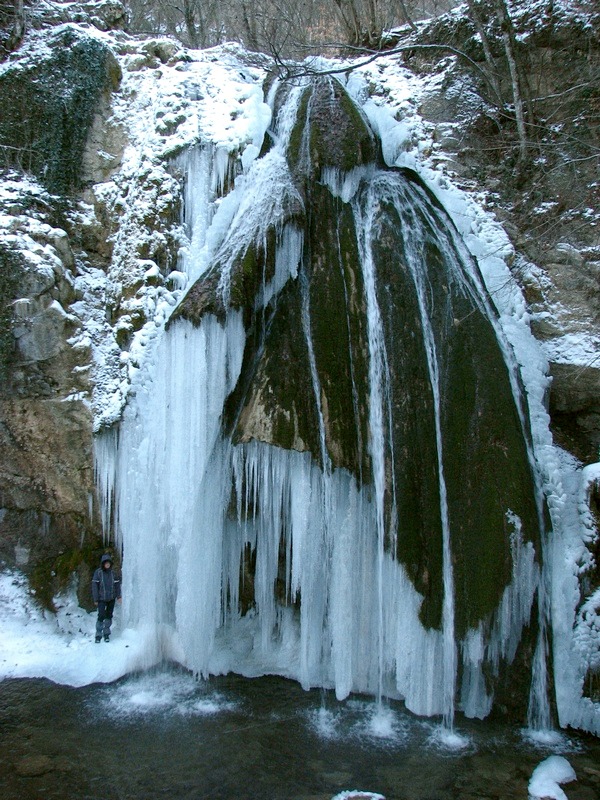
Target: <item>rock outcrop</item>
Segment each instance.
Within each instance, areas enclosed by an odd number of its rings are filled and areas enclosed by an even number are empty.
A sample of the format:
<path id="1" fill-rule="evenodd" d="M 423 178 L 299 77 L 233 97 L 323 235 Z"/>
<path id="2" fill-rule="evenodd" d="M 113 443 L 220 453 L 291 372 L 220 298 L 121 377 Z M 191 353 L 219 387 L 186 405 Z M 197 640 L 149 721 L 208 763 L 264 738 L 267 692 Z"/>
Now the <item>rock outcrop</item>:
<path id="1" fill-rule="evenodd" d="M 95 115 L 108 103 L 110 92 L 117 88 L 120 78 L 120 68 L 111 50 L 95 38 L 83 35 L 74 26 L 64 26 L 49 34 L 44 43 L 48 50 L 41 56 L 35 35 L 25 46 L 18 60 L 3 64 L 0 74 L 0 100 L 3 110 L 0 120 L 0 141 L 7 165 L 25 169 L 37 177 L 50 192 L 66 194 L 82 188 L 83 155 Z M 32 55 L 27 56 L 27 47 Z"/>
<path id="2" fill-rule="evenodd" d="M 89 547 L 93 539 L 92 509 L 94 492 L 89 372 L 90 352 L 85 348 L 74 349 L 69 341 L 80 327 L 79 320 L 68 309 L 76 297 L 73 284 L 74 259 L 65 230 L 23 214 L 13 207 L 9 215 L 5 205 L 0 212 L 5 229 L 0 241 L 0 262 L 5 271 L 12 267 L 18 274 L 9 293 L 2 298 L 3 307 L 12 309 L 12 344 L 4 349 L 2 389 L 0 395 L 0 504 L 2 508 L 0 527 L 0 558 L 10 564 L 17 564 L 26 571 L 37 570 L 35 584 L 48 604 L 58 584 L 52 580 L 56 559 L 68 552 L 78 552 Z M 75 569 L 81 559 L 77 557 L 71 561 Z"/>
<path id="3" fill-rule="evenodd" d="M 53 594 L 75 569 L 82 573 L 82 599 L 87 595 L 86 555 L 95 562 L 98 528 L 94 512 L 94 491 L 90 370 L 91 350 L 83 343 L 73 346 L 82 325 L 71 307 L 79 298 L 75 285 L 81 232 L 73 233 L 72 202 L 69 197 L 99 172 L 87 152 L 92 132 L 107 115 L 111 92 L 117 88 L 121 70 L 110 48 L 75 27 L 67 25 L 47 34 L 34 35 L 15 59 L 0 67 L 0 144 L 6 165 L 30 173 L 30 180 L 9 171 L 0 199 L 0 264 L 4 278 L 0 302 L 11 326 L 3 331 L 0 445 L 0 559 L 28 571 L 42 600 L 51 606 Z"/>

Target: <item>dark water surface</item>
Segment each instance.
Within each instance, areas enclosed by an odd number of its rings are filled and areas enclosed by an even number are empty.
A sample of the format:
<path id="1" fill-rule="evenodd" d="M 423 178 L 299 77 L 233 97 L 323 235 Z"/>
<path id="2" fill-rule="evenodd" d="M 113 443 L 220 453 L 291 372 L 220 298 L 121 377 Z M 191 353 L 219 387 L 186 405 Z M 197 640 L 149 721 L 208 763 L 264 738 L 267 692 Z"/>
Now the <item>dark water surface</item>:
<path id="1" fill-rule="evenodd" d="M 388 703 L 382 710 L 369 698 L 355 698 L 339 704 L 330 693 L 303 691 L 297 684 L 278 678 L 243 679 L 232 675 L 200 683 L 181 670 L 171 669 L 130 676 L 110 685 L 97 685 L 76 689 L 57 685 L 45 680 L 8 680 L 0 683 L 0 800 L 156 800 L 328 800 L 341 790 L 358 789 L 380 792 L 389 800 L 482 800 L 527 799 L 527 785 L 534 767 L 550 753 L 565 754 L 577 773 L 578 782 L 563 786 L 570 800 L 598 800 L 600 796 L 600 739 L 571 735 L 552 747 L 533 746 L 516 728 L 459 719 L 456 730 L 464 737 L 463 747 L 455 750 L 440 744 L 436 724 L 407 715 L 400 703 Z"/>

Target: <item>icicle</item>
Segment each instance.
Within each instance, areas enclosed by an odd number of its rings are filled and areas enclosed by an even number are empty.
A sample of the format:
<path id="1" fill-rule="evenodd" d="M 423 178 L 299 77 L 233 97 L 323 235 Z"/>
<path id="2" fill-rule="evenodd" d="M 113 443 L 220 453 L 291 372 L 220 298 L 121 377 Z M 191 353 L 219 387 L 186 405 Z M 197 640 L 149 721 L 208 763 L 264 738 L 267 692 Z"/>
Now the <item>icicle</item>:
<path id="1" fill-rule="evenodd" d="M 95 481 L 99 500 L 103 534 L 105 539 L 109 537 L 111 530 L 111 524 L 113 520 L 113 506 L 115 494 L 116 466 L 117 457 L 118 429 L 113 427 L 98 434 L 94 440 L 94 459 Z"/>
<path id="2" fill-rule="evenodd" d="M 350 202 L 355 196 L 362 181 L 368 179 L 373 173 L 375 169 L 373 165 L 367 165 L 354 168 L 351 170 L 343 173 L 336 169 L 330 168 L 326 168 L 322 171 L 321 180 L 329 189 L 332 195 L 339 198 L 345 203 Z"/>
<path id="3" fill-rule="evenodd" d="M 271 299 L 279 293 L 289 278 L 294 279 L 298 276 L 298 270 L 302 257 L 304 237 L 303 231 L 291 224 L 287 224 L 283 228 L 276 244 L 274 278 L 265 285 L 257 298 L 256 307 L 263 308 L 267 306 Z"/>
<path id="4" fill-rule="evenodd" d="M 483 630 L 480 626 L 477 630 L 469 630 L 462 645 L 463 670 L 461 692 L 461 707 L 464 714 L 468 717 L 484 718 L 490 712 L 493 700 L 493 695 L 488 695 L 486 688 L 483 668 L 486 652 Z"/>

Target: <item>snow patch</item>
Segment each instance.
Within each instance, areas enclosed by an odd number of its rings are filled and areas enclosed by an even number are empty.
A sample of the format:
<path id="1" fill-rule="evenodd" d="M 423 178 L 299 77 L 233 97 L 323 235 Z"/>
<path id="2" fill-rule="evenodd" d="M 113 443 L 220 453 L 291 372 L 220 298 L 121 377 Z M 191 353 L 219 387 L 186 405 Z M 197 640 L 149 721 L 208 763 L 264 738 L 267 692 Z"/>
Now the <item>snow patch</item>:
<path id="1" fill-rule="evenodd" d="M 530 800 L 567 800 L 567 796 L 564 792 L 559 785 L 577 780 L 575 772 L 566 758 L 554 755 L 547 758 L 536 767 L 529 782 L 528 789 Z"/>
<path id="2" fill-rule="evenodd" d="M 97 682 L 111 682 L 128 673 L 151 666 L 147 657 L 148 650 L 142 631 L 122 630 L 119 605 L 116 606 L 111 643 L 94 644 L 96 614 L 86 612 L 78 606 L 74 587 L 54 599 L 56 615 L 40 607 L 23 573 L 13 571 L 0 573 L 0 617 L 3 622 L 3 636 L 0 645 L 0 679 L 44 677 L 61 684 L 73 686 L 82 686 Z"/>

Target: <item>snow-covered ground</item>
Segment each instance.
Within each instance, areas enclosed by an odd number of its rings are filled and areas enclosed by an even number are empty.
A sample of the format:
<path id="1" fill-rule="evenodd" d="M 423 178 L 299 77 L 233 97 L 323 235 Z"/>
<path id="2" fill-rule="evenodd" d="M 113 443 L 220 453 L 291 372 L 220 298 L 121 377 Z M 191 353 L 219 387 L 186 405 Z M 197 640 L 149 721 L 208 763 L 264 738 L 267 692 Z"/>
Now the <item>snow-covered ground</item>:
<path id="1" fill-rule="evenodd" d="M 148 661 L 143 632 L 121 630 L 120 606 L 116 606 L 111 642 L 94 643 L 96 614 L 84 611 L 77 603 L 75 592 L 71 591 L 56 599 L 57 615 L 42 609 L 30 593 L 26 578 L 19 572 L 0 573 L 0 616 L 3 633 L 0 645 L 0 679 L 19 677 L 45 677 L 57 683 L 74 686 L 80 686 L 98 682 L 110 682 L 130 672 L 152 666 Z"/>

